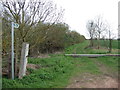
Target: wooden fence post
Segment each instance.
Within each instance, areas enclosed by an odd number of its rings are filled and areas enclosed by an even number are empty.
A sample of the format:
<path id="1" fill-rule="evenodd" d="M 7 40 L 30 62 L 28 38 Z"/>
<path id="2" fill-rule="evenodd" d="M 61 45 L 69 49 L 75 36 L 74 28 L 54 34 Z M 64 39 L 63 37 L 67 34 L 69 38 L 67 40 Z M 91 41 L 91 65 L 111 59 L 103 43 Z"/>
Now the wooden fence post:
<path id="1" fill-rule="evenodd" d="M 19 74 L 19 79 L 23 79 L 21 78 L 26 75 L 26 71 L 27 59 L 29 48 L 29 44 L 25 43 L 24 42 L 22 46 L 21 57 L 20 63 Z"/>

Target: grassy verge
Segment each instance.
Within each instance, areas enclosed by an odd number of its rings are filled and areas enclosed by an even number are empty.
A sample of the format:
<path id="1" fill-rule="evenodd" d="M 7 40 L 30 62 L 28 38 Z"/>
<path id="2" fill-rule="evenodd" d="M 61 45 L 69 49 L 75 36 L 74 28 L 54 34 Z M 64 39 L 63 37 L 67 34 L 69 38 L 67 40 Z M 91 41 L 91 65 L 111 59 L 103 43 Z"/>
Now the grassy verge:
<path id="1" fill-rule="evenodd" d="M 118 64 L 118 58 L 116 57 L 105 57 L 95 58 L 94 60 L 91 58 L 83 57 L 79 58 L 75 58 L 64 56 L 64 54 L 59 54 L 53 55 L 51 54 L 49 58 L 29 58 L 28 61 L 29 64 L 38 64 L 43 67 L 35 70 L 31 69 L 27 69 L 32 73 L 26 76 L 22 79 L 18 79 L 12 80 L 5 78 L 3 78 L 3 88 L 62 88 L 66 87 L 69 83 L 70 78 L 78 74 L 86 73 L 90 73 L 95 75 L 99 75 L 103 73 L 102 72 L 99 68 L 98 65 L 96 65 L 94 61 L 100 62 L 106 66 L 107 67 L 114 72 L 117 72 Z M 64 53 L 86 53 L 95 52 L 91 49 L 84 49 L 88 44 L 90 42 L 86 41 L 80 44 L 77 44 L 67 48 L 66 49 Z M 99 53 L 101 53 L 100 51 Z"/>
<path id="2" fill-rule="evenodd" d="M 77 59 L 79 58 L 74 59 L 76 58 L 61 56 L 56 56 L 58 57 L 53 57 L 46 59 L 29 59 L 29 63 L 35 64 L 37 61 L 37 64 L 42 64 L 44 68 L 36 70 L 33 70 L 31 74 L 27 76 L 26 76 L 22 79 L 21 80 L 17 79 L 13 80 L 10 80 L 3 78 L 3 87 L 8 88 L 22 88 L 20 87 L 27 88 L 53 88 L 66 87 L 66 85 L 67 85 L 70 78 L 75 74 L 79 72 L 80 73 L 89 72 L 93 74 L 97 74 L 100 73 L 99 70 L 95 64 L 87 58 Z"/>

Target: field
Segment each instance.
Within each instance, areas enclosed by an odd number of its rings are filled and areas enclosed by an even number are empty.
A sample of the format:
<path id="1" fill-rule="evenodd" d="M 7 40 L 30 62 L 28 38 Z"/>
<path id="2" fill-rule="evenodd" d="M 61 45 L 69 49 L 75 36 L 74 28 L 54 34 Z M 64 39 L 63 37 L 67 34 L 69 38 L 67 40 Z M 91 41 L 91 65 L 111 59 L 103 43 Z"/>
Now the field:
<path id="1" fill-rule="evenodd" d="M 120 40 L 112 40 L 112 48 L 115 49 L 120 49 L 119 43 L 120 45 Z M 109 40 L 100 40 L 100 45 L 103 46 L 108 47 L 109 45 Z M 99 42 L 95 40 L 94 43 L 98 44 L 97 43 Z"/>
<path id="2" fill-rule="evenodd" d="M 51 54 L 47 55 L 50 57 L 42 58 L 34 58 L 29 57 L 28 60 L 28 65 L 31 65 L 31 67 L 27 68 L 27 75 L 21 79 L 16 78 L 15 80 L 11 80 L 6 78 L 7 77 L 3 77 L 3 88 L 75 88 L 81 88 L 100 87 L 114 87 L 116 88 L 118 84 L 117 82 L 118 72 L 118 57 L 113 57 L 107 56 L 95 58 L 82 57 L 80 58 L 75 58 L 68 56 L 64 56 L 64 54 L 71 54 L 69 53 L 75 54 L 92 53 L 96 53 L 100 54 L 103 53 L 107 53 L 107 49 L 104 48 L 104 46 L 101 40 L 101 49 L 89 49 L 91 48 L 84 49 L 88 46 L 89 42 L 90 41 L 85 41 L 85 42 L 71 46 L 65 49 L 65 51 L 61 53 L 57 54 Z M 118 53 L 118 43 L 117 41 L 113 41 L 113 47 L 112 53 Z M 105 80 L 111 83 L 106 84 L 102 83 L 106 81 L 103 80 Z M 36 65 L 37 66 L 33 68 L 32 65 Z M 94 83 L 99 83 L 95 85 Z"/>

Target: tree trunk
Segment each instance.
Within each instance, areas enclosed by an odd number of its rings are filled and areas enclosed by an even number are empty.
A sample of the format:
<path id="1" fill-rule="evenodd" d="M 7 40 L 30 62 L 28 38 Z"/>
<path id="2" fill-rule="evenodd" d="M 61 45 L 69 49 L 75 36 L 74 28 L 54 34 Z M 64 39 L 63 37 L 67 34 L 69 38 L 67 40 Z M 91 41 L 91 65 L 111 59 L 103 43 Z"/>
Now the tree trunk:
<path id="1" fill-rule="evenodd" d="M 99 32 L 98 44 L 98 50 L 100 47 L 100 34 Z"/>
<path id="2" fill-rule="evenodd" d="M 93 39 L 91 37 L 90 42 L 90 46 L 93 47 Z"/>
<path id="3" fill-rule="evenodd" d="M 109 29 L 109 53 L 111 53 L 112 48 L 112 44 L 111 33 Z"/>
<path id="4" fill-rule="evenodd" d="M 8 78 L 12 78 L 11 69 L 12 68 L 11 65 L 11 52 L 9 53 L 8 64 Z"/>
<path id="5" fill-rule="evenodd" d="M 112 39 L 109 39 L 109 53 L 111 53 L 112 49 Z"/>

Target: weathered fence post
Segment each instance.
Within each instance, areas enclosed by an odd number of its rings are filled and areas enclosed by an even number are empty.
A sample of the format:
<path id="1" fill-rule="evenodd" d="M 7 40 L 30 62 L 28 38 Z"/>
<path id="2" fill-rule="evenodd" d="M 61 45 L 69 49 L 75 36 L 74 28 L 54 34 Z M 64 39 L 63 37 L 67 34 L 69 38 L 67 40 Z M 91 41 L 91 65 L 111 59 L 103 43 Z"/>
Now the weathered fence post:
<path id="1" fill-rule="evenodd" d="M 27 59 L 29 48 L 29 44 L 25 43 L 24 42 L 22 46 L 21 57 L 20 63 L 19 74 L 19 79 L 20 79 L 24 76 L 26 75 L 26 71 Z"/>

